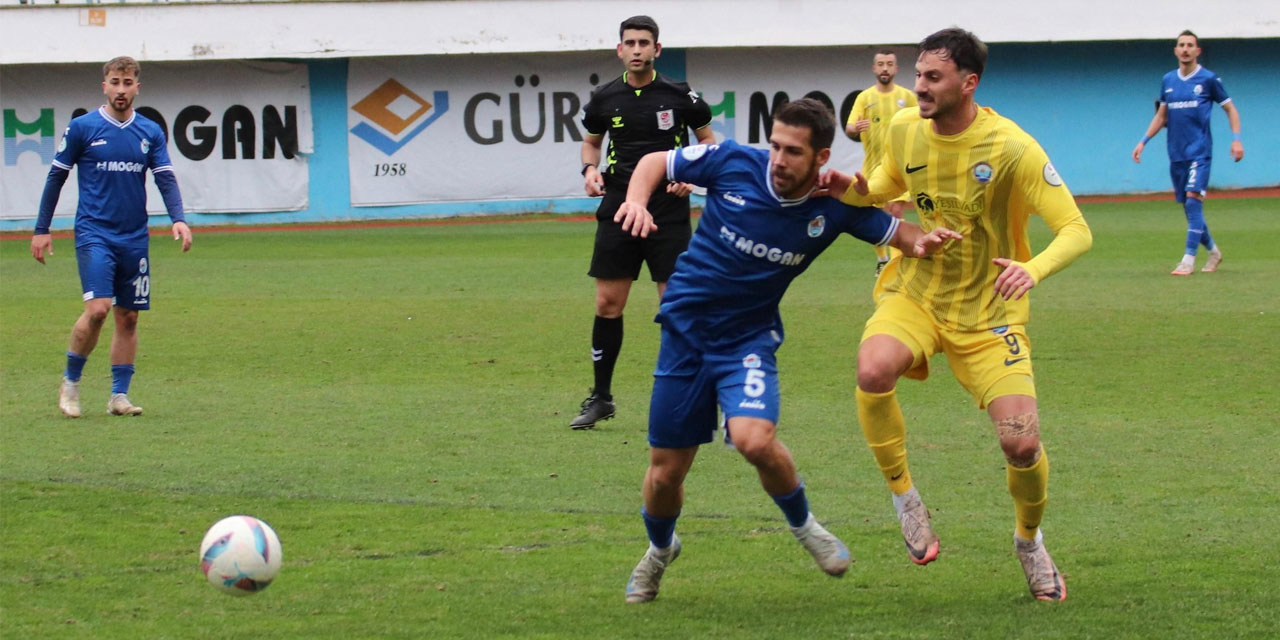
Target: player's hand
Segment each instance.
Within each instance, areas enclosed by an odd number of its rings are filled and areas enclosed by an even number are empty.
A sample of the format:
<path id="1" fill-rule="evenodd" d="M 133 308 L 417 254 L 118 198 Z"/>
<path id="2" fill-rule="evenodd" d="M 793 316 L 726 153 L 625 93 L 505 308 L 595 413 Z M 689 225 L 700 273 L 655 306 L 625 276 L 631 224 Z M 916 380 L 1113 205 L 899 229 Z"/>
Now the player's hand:
<path id="1" fill-rule="evenodd" d="M 32 236 L 31 245 L 31 251 L 33 258 L 42 264 L 45 264 L 45 254 L 52 256 L 53 252 L 51 234 L 37 234 Z"/>
<path id="2" fill-rule="evenodd" d="M 191 248 L 192 242 L 192 232 L 186 223 L 180 221 L 174 223 L 172 228 L 174 240 L 176 241 L 181 240 L 182 246 L 182 252 L 187 252 Z"/>
<path id="3" fill-rule="evenodd" d="M 585 172 L 584 189 L 587 195 L 593 197 L 599 197 L 604 195 L 604 187 L 602 178 L 597 168 L 591 167 Z"/>
<path id="4" fill-rule="evenodd" d="M 861 196 L 867 196 L 869 193 L 869 185 L 865 176 L 860 172 L 855 172 L 852 187 L 857 194 Z"/>
<path id="5" fill-rule="evenodd" d="M 666 189 L 667 193 L 674 195 L 681 198 L 686 197 L 693 191 L 694 185 L 687 183 L 674 183 L 668 183 Z"/>
<path id="6" fill-rule="evenodd" d="M 925 257 L 941 249 L 946 242 L 950 240 L 960 240 L 964 237 L 959 232 L 943 227 L 937 227 L 928 233 L 919 237 L 914 244 L 913 248 L 915 256 L 913 257 L 921 258 Z"/>
<path id="7" fill-rule="evenodd" d="M 907 201 L 897 200 L 889 202 L 886 206 L 885 211 L 896 218 L 902 219 L 907 205 Z"/>
<path id="8" fill-rule="evenodd" d="M 833 169 L 823 172 L 819 177 L 817 183 L 817 189 L 814 193 L 814 196 L 828 196 L 836 198 L 842 197 L 852 183 L 853 179 L 848 175 Z"/>
<path id="9" fill-rule="evenodd" d="M 996 258 L 991 261 L 996 265 L 1004 269 L 997 278 L 995 282 L 995 292 L 1006 300 L 1015 299 L 1020 299 L 1031 289 L 1036 285 L 1035 281 L 1021 264 L 1006 258 Z"/>
<path id="10" fill-rule="evenodd" d="M 1139 142 L 1135 147 L 1131 155 L 1132 158 L 1135 163 L 1140 163 L 1140 159 L 1144 149 L 1146 143 Z"/>
<path id="11" fill-rule="evenodd" d="M 859 120 L 855 122 L 853 128 L 856 133 L 860 133 L 865 131 L 869 129 L 871 124 L 870 120 Z"/>
<path id="12" fill-rule="evenodd" d="M 1238 140 L 1233 140 L 1230 147 L 1230 154 L 1234 161 L 1239 162 L 1244 156 L 1244 151 L 1242 142 Z"/>
<path id="13" fill-rule="evenodd" d="M 647 238 L 650 233 L 658 228 L 647 208 L 643 205 L 627 201 L 618 208 L 613 221 L 621 223 L 621 227 L 624 232 L 629 232 L 634 237 Z"/>

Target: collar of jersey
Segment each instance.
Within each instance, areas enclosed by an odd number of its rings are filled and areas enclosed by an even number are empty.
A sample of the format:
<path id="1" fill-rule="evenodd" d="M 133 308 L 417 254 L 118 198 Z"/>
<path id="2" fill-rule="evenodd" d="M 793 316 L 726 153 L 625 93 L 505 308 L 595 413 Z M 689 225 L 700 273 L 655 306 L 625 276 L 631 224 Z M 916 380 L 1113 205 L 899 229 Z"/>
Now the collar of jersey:
<path id="1" fill-rule="evenodd" d="M 1178 76 L 1180 80 L 1185 81 L 1189 80 L 1200 72 L 1202 68 L 1201 64 L 1197 64 L 1197 65 L 1189 75 L 1183 76 L 1179 68 L 1177 72 Z"/>
<path id="2" fill-rule="evenodd" d="M 786 207 L 796 206 L 802 204 L 808 200 L 813 190 L 798 198 L 790 199 L 785 199 L 779 196 L 775 191 L 772 185 L 772 181 L 768 169 L 767 163 L 765 169 L 764 181 L 767 187 L 769 194 L 779 202 L 781 206 Z"/>
<path id="3" fill-rule="evenodd" d="M 108 122 L 120 128 L 125 128 L 133 122 L 136 115 L 136 111 L 132 112 L 127 120 L 123 122 L 119 122 L 106 112 L 105 105 L 99 107 L 98 113 Z"/>
<path id="4" fill-rule="evenodd" d="M 653 84 L 656 79 L 658 74 L 655 68 L 653 69 L 650 83 L 640 88 L 633 87 L 627 83 L 627 72 L 623 71 L 621 78 L 623 84 L 634 91 L 641 91 Z"/>

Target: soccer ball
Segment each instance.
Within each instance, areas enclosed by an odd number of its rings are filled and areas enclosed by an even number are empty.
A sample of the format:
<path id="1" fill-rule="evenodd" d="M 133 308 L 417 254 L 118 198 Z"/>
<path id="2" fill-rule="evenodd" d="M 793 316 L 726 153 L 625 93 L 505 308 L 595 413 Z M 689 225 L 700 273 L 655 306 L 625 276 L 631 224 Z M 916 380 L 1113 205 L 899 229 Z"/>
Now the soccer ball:
<path id="1" fill-rule="evenodd" d="M 248 515 L 237 515 L 222 519 L 213 525 L 204 536 L 199 550 L 201 569 L 210 584 L 227 594 L 239 596 L 250 595 L 265 589 L 277 575 L 281 567 L 282 557 L 281 545 L 275 532 L 267 523 Z"/>

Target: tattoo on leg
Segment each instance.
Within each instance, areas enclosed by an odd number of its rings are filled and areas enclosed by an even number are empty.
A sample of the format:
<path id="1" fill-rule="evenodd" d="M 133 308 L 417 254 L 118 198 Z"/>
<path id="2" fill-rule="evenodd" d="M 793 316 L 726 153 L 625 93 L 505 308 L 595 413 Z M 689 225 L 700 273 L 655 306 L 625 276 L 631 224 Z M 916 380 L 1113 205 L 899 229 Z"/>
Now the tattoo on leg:
<path id="1" fill-rule="evenodd" d="M 995 425 L 998 436 L 1002 442 L 1011 439 L 1033 438 L 1038 441 L 1040 432 L 1037 412 L 1033 412 L 996 420 Z M 1040 449 L 1038 445 L 1035 450 L 1028 456 L 1013 457 L 1006 454 L 1006 458 L 1010 465 L 1017 468 L 1027 468 L 1033 466 L 1040 459 Z"/>

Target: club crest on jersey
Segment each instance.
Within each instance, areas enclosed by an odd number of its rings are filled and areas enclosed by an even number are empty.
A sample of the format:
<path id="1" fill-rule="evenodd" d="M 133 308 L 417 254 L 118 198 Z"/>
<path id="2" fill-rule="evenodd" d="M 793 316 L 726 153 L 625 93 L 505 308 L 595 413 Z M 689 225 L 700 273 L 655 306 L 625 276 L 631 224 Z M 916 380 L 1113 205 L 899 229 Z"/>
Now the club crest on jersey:
<path id="1" fill-rule="evenodd" d="M 139 272 L 143 274 L 147 273 L 148 267 L 148 262 L 145 257 L 140 259 L 139 266 Z"/>
<path id="2" fill-rule="evenodd" d="M 900 97 L 897 101 L 897 105 L 900 109 L 901 108 L 905 107 L 906 103 L 905 99 L 901 98 Z"/>
<path id="3" fill-rule="evenodd" d="M 744 368 L 753 369 L 759 369 L 762 365 L 762 361 L 759 355 L 754 353 L 751 353 L 744 357 L 742 362 Z"/>
<path id="4" fill-rule="evenodd" d="M 1193 91 L 1194 94 L 1199 95 L 1201 94 L 1203 90 L 1202 85 L 1198 84 L 1194 86 Z"/>
<path id="5" fill-rule="evenodd" d="M 1063 183 L 1059 175 L 1051 162 L 1046 162 L 1043 168 L 1043 175 L 1045 182 L 1052 186 L 1062 186 Z"/>
<path id="6" fill-rule="evenodd" d="M 656 117 L 657 115 L 658 128 L 665 131 L 673 128 L 675 124 L 674 119 L 674 114 L 673 109 L 666 109 L 657 112 Z"/>
<path id="7" fill-rule="evenodd" d="M 143 139 L 140 144 L 141 153 L 146 154 L 149 152 L 150 146 L 149 140 Z"/>
<path id="8" fill-rule="evenodd" d="M 825 218 L 823 215 L 819 215 L 808 223 L 807 231 L 810 238 L 816 238 L 822 235 L 825 229 Z"/>
<path id="9" fill-rule="evenodd" d="M 983 184 L 990 182 L 993 176 L 993 170 L 990 164 L 984 162 L 980 162 L 975 164 L 972 170 L 973 177 L 978 183 Z"/>

